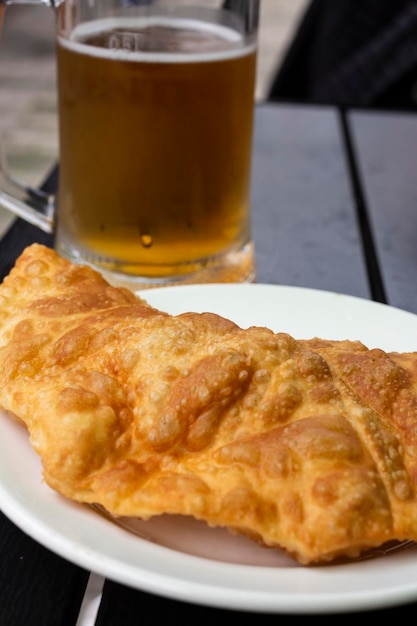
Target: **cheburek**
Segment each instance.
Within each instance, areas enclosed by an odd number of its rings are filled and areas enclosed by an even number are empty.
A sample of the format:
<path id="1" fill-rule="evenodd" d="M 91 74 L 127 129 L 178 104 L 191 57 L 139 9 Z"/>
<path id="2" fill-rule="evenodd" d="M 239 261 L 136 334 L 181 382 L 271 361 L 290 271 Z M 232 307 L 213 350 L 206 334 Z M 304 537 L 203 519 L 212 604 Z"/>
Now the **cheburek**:
<path id="1" fill-rule="evenodd" d="M 366 550 L 393 540 L 417 540 L 417 354 L 389 354 L 354 341 L 302 340 L 258 326 L 245 329 L 213 313 L 189 313 L 173 316 L 155 309 L 126 290 L 111 286 L 90 267 L 71 264 L 46 247 L 35 244 L 26 249 L 0 287 L 0 407 L 28 428 L 31 445 L 41 458 L 46 484 L 67 497 L 83 503 L 97 503 L 113 515 L 147 518 L 165 513 L 188 515 L 248 536 L 265 545 L 282 548 L 303 564 L 325 562 L 340 557 L 354 558 Z"/>

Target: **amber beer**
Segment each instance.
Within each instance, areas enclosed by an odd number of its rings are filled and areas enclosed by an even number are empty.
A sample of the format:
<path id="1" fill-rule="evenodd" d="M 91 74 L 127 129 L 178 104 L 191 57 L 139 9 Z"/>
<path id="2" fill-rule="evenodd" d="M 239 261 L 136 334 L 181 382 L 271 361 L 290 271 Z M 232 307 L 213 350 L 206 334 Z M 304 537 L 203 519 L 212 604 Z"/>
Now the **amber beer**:
<path id="1" fill-rule="evenodd" d="M 109 269 L 154 278 L 197 271 L 201 265 L 215 264 L 223 255 L 240 254 L 250 240 L 249 195 L 256 55 L 255 46 L 244 45 L 237 33 L 225 27 L 187 21 L 146 23 L 112 19 L 78 27 L 68 39 L 58 39 L 58 77 L 60 132 L 60 175 L 58 248 L 69 250 L 83 247 L 82 256 Z"/>

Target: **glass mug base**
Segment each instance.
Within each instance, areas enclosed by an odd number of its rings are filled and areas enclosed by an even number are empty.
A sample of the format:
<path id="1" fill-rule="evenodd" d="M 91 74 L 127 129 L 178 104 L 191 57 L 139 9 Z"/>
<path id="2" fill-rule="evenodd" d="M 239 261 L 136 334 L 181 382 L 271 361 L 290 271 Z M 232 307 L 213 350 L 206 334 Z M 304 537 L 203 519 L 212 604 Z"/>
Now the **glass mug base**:
<path id="1" fill-rule="evenodd" d="M 164 275 L 153 276 L 142 267 L 140 268 L 132 266 L 125 267 L 117 263 L 87 255 L 83 256 L 80 251 L 74 248 L 66 242 L 58 239 L 55 246 L 57 252 L 62 256 L 75 263 L 88 265 L 102 274 L 107 281 L 114 286 L 125 287 L 134 292 L 152 288 L 193 284 L 216 283 L 253 283 L 256 275 L 254 245 L 252 241 L 247 242 L 239 249 L 230 250 L 221 255 L 171 267 L 169 272 Z"/>

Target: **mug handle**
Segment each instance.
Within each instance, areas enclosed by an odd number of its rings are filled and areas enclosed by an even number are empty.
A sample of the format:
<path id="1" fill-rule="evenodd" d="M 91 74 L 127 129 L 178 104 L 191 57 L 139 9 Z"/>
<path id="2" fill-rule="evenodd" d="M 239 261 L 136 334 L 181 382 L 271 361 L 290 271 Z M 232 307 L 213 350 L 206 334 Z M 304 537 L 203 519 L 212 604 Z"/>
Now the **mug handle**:
<path id="1" fill-rule="evenodd" d="M 26 184 L 22 181 L 12 176 L 9 171 L 6 160 L 3 147 L 0 140 L 0 206 L 39 228 L 48 233 L 52 233 L 55 225 L 55 196 L 44 192 Z M 55 6 L 56 1 L 52 0 L 0 0 L 0 5 L 23 4 L 31 4 L 46 5 L 51 7 Z M 0 6 L 0 12 L 5 7 Z M 2 25 L 0 20 L 0 30 Z"/>

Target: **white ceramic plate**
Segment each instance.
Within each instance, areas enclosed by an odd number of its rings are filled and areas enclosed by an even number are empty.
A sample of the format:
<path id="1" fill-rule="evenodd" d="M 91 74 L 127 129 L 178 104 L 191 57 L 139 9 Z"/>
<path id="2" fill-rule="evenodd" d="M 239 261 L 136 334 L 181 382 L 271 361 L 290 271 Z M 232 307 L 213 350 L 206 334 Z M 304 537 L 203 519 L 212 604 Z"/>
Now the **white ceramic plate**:
<path id="1" fill-rule="evenodd" d="M 88 507 L 65 500 L 42 483 L 40 461 L 29 445 L 27 434 L 21 427 L 2 414 L 0 421 L 0 508 L 17 526 L 52 551 L 85 568 L 124 584 L 175 599 L 230 609 L 299 614 L 355 611 L 401 604 L 417 599 L 417 549 L 415 544 L 374 554 L 369 558 L 350 563 L 315 567 L 301 567 L 279 550 L 265 549 L 244 538 L 231 537 L 225 530 L 207 528 L 204 524 L 176 516 L 164 516 L 145 523 L 130 524 L 129 531 Z M 307 289 L 256 284 L 252 285 L 218 285 L 177 287 L 147 291 L 142 294 L 152 305 L 173 313 L 190 310 L 219 312 L 243 326 L 260 325 L 287 332 L 298 338 L 360 339 L 370 347 L 378 347 L 388 350 L 417 351 L 417 316 L 394 308 L 349 296 Z"/>

